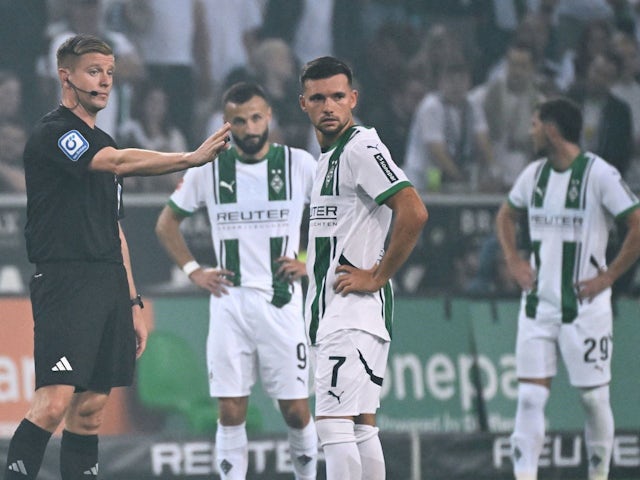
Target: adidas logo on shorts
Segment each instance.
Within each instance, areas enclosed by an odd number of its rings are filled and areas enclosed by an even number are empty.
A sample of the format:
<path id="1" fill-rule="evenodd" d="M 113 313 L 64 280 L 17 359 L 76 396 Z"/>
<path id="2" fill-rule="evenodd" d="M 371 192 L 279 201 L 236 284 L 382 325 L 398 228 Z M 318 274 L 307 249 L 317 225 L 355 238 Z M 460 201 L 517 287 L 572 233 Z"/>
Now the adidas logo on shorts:
<path id="1" fill-rule="evenodd" d="M 50 369 L 53 371 L 58 371 L 62 372 L 69 371 L 73 371 L 73 369 L 65 355 L 64 356 L 60 358 L 60 360 Z"/>
<path id="2" fill-rule="evenodd" d="M 22 460 L 17 460 L 19 461 L 13 462 L 10 466 L 9 464 L 8 470 L 16 472 L 21 474 L 25 476 L 27 475 L 27 472 L 24 464 Z"/>
<path id="3" fill-rule="evenodd" d="M 98 464 L 97 462 L 92 468 L 83 472 L 83 475 L 96 476 L 98 475 L 98 469 L 99 471 Z"/>

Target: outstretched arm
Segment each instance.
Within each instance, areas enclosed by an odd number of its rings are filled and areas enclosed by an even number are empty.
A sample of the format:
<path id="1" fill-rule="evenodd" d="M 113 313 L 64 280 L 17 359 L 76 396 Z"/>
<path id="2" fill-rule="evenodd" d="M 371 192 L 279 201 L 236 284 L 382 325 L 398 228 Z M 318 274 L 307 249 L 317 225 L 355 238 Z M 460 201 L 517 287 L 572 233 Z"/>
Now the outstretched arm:
<path id="1" fill-rule="evenodd" d="M 225 123 L 222 127 L 209 137 L 194 152 L 169 153 L 138 149 L 118 149 L 111 147 L 106 147 L 97 152 L 90 163 L 90 169 L 94 170 L 111 172 L 123 177 L 136 175 L 145 176 L 158 175 L 183 170 L 213 161 L 222 151 L 228 147 L 230 140 L 229 134 L 230 124 Z"/>

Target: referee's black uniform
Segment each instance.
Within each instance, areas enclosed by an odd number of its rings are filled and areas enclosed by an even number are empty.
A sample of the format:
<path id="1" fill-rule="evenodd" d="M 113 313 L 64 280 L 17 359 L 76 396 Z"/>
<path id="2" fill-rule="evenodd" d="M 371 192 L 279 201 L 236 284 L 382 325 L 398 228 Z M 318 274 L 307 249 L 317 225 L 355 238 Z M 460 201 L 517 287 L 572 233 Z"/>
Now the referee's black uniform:
<path id="1" fill-rule="evenodd" d="M 94 155 L 102 148 L 116 145 L 110 136 L 98 128 L 91 128 L 67 108 L 61 106 L 38 121 L 25 147 L 24 158 L 27 193 L 27 220 L 25 235 L 29 260 L 37 266 L 30 283 L 34 321 L 36 388 L 48 385 L 69 384 L 83 390 L 106 392 L 112 387 L 130 385 L 133 378 L 136 344 L 127 279 L 122 257 L 118 223 L 122 210 L 122 179 L 112 173 L 91 171 L 88 167 Z"/>

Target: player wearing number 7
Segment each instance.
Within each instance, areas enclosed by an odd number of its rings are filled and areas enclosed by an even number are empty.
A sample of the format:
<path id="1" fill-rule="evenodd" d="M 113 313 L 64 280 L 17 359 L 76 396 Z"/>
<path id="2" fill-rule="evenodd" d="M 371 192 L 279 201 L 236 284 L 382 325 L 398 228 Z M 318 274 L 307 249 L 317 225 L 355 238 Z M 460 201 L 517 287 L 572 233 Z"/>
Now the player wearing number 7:
<path id="1" fill-rule="evenodd" d="M 311 196 L 307 271 L 310 276 L 305 319 L 315 358 L 316 414 L 318 434 L 325 456 L 328 480 L 380 480 L 386 477 L 384 459 L 375 421 L 390 343 L 393 302 L 390 279 L 405 261 L 416 244 L 427 217 L 426 207 L 400 168 L 395 163 L 374 129 L 354 125 L 352 111 L 357 102 L 357 91 L 352 88 L 352 72 L 346 64 L 332 57 L 322 57 L 306 64 L 302 71 L 300 105 L 309 116 L 322 150 Z M 384 247 L 392 216 L 394 220 L 386 252 Z"/>
<path id="2" fill-rule="evenodd" d="M 517 409 L 511 442 L 515 479 L 520 480 L 535 480 L 545 434 L 544 408 L 548 398 L 552 377 L 556 375 L 558 350 L 562 356 L 572 385 L 578 389 L 585 414 L 585 439 L 589 469 L 589 480 L 607 480 L 613 445 L 614 422 L 609 399 L 610 368 L 612 348 L 612 322 L 611 285 L 640 257 L 640 205 L 615 168 L 593 153 L 581 150 L 579 143 L 583 118 L 578 107 L 566 99 L 558 98 L 541 104 L 534 113 L 531 128 L 533 142 L 540 159 L 528 165 L 516 181 L 497 215 L 497 232 L 509 271 L 523 290 L 518 324 L 516 359 L 519 384 Z M 605 252 L 612 218 L 626 221 L 627 233 L 621 248 L 611 263 L 605 268 Z M 520 216 L 528 218 L 531 252 L 530 259 L 520 258 L 516 244 L 516 226 Z"/>

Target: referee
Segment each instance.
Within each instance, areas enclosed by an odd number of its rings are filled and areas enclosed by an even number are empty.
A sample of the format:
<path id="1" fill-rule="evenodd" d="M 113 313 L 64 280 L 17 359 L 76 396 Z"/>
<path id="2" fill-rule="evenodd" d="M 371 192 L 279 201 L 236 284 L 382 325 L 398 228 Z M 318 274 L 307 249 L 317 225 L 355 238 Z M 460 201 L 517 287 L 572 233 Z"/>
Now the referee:
<path id="1" fill-rule="evenodd" d="M 118 149 L 110 136 L 95 126 L 97 112 L 106 107 L 113 84 L 115 61 L 111 47 L 96 37 L 80 35 L 67 39 L 57 51 L 58 74 L 62 89 L 61 105 L 43 117 L 35 126 L 25 148 L 24 159 L 27 190 L 27 221 L 25 232 L 28 258 L 37 267 L 30 284 L 34 323 L 34 349 L 36 389 L 30 408 L 11 440 L 4 479 L 36 479 L 50 436 L 64 419 L 64 427 L 61 441 L 60 468 L 62 480 L 98 478 L 98 433 L 102 420 L 102 414 L 112 388 L 132 384 L 135 359 L 144 351 L 147 334 L 140 312 L 143 305 L 134 285 L 127 244 L 119 223 L 122 212 L 122 177 L 133 175 L 158 175 L 204 164 L 212 160 L 227 146 L 229 125 L 225 125 L 191 153 L 164 153 L 135 149 Z"/>

